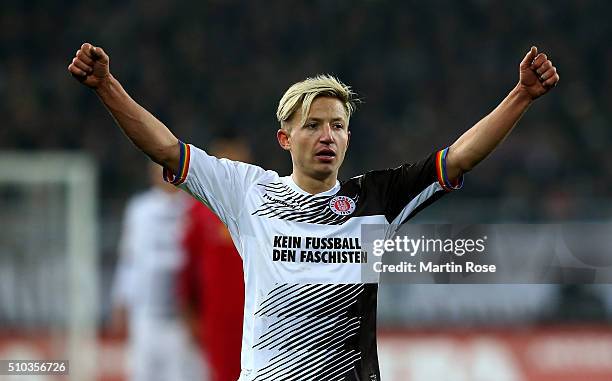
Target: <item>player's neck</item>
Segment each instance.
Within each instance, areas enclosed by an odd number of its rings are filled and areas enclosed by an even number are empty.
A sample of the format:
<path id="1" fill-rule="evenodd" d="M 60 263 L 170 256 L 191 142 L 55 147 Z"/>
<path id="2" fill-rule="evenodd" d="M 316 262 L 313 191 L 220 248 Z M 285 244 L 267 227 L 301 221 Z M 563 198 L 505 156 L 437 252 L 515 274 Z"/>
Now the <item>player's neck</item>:
<path id="1" fill-rule="evenodd" d="M 338 175 L 334 174 L 323 179 L 319 179 L 311 177 L 301 173 L 294 171 L 291 176 L 292 180 L 298 187 L 306 192 L 314 195 L 320 193 L 325 192 L 331 189 L 336 185 Z"/>

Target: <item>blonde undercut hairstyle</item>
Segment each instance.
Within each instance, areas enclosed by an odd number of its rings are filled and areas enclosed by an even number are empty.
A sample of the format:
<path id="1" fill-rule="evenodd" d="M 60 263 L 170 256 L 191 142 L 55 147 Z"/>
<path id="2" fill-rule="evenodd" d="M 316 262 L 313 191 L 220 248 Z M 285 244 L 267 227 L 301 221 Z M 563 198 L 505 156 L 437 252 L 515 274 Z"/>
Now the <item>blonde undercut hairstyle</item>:
<path id="1" fill-rule="evenodd" d="M 310 110 L 311 105 L 314 99 L 321 96 L 327 96 L 339 99 L 342 103 L 347 114 L 347 120 L 349 120 L 356 107 L 358 100 L 355 93 L 346 85 L 333 76 L 326 74 L 322 74 L 315 77 L 308 78 L 303 81 L 295 83 L 285 92 L 280 101 L 277 111 L 277 120 L 281 123 L 281 127 L 285 128 L 287 123 L 298 109 L 301 108 L 301 118 L 303 122 Z"/>

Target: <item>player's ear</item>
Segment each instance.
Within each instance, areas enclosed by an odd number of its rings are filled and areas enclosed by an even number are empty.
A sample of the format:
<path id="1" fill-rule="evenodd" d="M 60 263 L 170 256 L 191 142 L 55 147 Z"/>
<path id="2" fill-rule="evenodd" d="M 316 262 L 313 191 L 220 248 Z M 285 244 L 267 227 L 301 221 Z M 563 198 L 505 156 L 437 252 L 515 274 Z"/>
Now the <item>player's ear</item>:
<path id="1" fill-rule="evenodd" d="M 347 144 L 347 150 L 350 142 L 351 132 L 349 129 L 348 133 Z"/>
<path id="2" fill-rule="evenodd" d="M 291 146 L 290 143 L 290 136 L 287 130 L 282 128 L 277 131 L 277 139 L 280 146 L 285 150 L 289 151 Z"/>

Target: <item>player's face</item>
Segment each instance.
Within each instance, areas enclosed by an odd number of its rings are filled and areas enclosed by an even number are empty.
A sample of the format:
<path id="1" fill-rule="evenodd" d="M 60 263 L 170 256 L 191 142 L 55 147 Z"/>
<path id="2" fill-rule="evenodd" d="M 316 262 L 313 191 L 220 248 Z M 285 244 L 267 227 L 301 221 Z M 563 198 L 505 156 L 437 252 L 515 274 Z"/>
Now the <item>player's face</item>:
<path id="1" fill-rule="evenodd" d="M 342 103 L 339 99 L 331 97 L 318 97 L 312 102 L 309 114 L 305 120 L 301 121 L 299 115 L 295 115 L 289 122 L 290 130 L 286 137 L 285 145 L 279 135 L 279 141 L 283 147 L 291 152 L 293 164 L 293 169 L 299 173 L 318 180 L 325 180 L 331 177 L 335 180 L 339 169 L 344 159 L 349 141 L 350 133 L 348 129 L 347 114 Z"/>

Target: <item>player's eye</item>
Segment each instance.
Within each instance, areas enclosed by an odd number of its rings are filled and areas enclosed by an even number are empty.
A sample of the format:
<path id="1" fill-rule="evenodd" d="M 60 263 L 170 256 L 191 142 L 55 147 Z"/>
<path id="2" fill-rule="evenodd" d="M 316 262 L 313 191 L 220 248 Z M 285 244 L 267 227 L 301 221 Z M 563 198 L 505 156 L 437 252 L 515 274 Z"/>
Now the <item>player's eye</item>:
<path id="1" fill-rule="evenodd" d="M 316 128 L 317 124 L 315 123 L 307 123 L 304 127 L 308 129 L 312 129 Z"/>
<path id="2" fill-rule="evenodd" d="M 333 127 L 337 129 L 343 129 L 344 127 L 343 125 L 338 123 L 339 124 L 334 124 Z"/>

